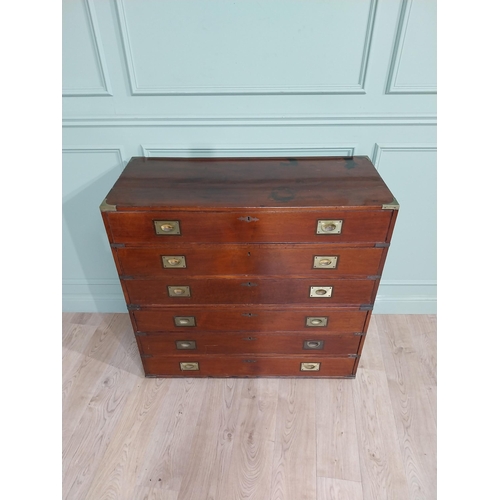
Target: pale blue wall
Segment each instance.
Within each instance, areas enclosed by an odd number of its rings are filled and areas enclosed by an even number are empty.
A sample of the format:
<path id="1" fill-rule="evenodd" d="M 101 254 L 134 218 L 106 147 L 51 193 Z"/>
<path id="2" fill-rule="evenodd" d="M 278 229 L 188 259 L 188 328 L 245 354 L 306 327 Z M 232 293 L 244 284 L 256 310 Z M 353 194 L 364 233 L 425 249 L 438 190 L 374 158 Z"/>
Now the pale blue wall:
<path id="1" fill-rule="evenodd" d="M 265 3 L 251 0 L 98 0 L 63 0 L 63 308 L 67 311 L 125 311 L 125 305 L 100 216 L 98 206 L 131 156 L 164 156 L 337 155 L 369 155 L 402 205 L 374 312 L 399 313 L 436 312 L 436 0 L 271 0 Z"/>

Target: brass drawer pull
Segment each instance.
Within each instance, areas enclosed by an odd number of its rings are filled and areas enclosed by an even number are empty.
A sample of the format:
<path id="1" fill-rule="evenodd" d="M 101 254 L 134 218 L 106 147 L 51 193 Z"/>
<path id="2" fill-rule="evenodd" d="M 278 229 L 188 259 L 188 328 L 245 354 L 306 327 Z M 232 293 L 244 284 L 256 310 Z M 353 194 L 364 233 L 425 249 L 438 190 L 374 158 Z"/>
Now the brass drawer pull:
<path id="1" fill-rule="evenodd" d="M 183 371 L 194 371 L 199 370 L 199 363 L 197 362 L 181 362 L 180 365 L 180 369 Z"/>
<path id="2" fill-rule="evenodd" d="M 300 369 L 302 371 L 319 371 L 321 363 L 318 362 L 314 363 L 303 362 L 302 364 L 301 362 Z"/>
<path id="3" fill-rule="evenodd" d="M 332 297 L 333 287 L 328 287 L 311 286 L 310 289 L 310 297 L 316 298 L 323 297 Z"/>
<path id="4" fill-rule="evenodd" d="M 170 297 L 189 297 L 191 296 L 190 291 L 190 287 L 188 286 L 168 286 L 168 292 Z"/>
<path id="5" fill-rule="evenodd" d="M 317 227 L 316 234 L 340 234 L 342 230 L 342 226 L 343 220 L 317 220 Z"/>
<path id="6" fill-rule="evenodd" d="M 189 317 L 174 317 L 174 320 L 175 326 L 186 327 L 192 327 L 196 326 L 195 316 L 191 316 Z"/>
<path id="7" fill-rule="evenodd" d="M 188 349 L 192 350 L 197 348 L 196 343 L 195 341 L 176 341 L 176 348 L 180 350 L 184 350 Z"/>
<path id="8" fill-rule="evenodd" d="M 157 221 L 155 219 L 154 223 L 155 231 L 157 235 L 181 235 L 180 228 L 180 221 L 167 221 L 163 220 Z"/>
<path id="9" fill-rule="evenodd" d="M 306 326 L 313 327 L 326 327 L 328 323 L 328 317 L 306 317 Z"/>
<path id="10" fill-rule="evenodd" d="M 186 261 L 185 256 L 162 256 L 162 261 L 164 269 L 165 268 L 186 268 Z"/>
<path id="11" fill-rule="evenodd" d="M 314 256 L 314 259 L 313 268 L 324 268 L 335 269 L 337 266 L 338 256 Z"/>
<path id="12" fill-rule="evenodd" d="M 324 345 L 324 341 L 318 340 L 305 340 L 303 344 L 303 349 L 310 350 L 319 350 L 323 349 Z"/>

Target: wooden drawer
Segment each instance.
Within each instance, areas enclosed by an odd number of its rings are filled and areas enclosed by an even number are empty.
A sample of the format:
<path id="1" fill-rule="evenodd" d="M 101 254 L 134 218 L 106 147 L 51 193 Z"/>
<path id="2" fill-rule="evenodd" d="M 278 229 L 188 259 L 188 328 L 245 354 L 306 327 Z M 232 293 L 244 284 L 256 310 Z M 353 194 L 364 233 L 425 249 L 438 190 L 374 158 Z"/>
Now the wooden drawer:
<path id="1" fill-rule="evenodd" d="M 223 308 L 216 306 L 180 306 L 161 309 L 149 309 L 130 311 L 138 331 L 147 332 L 164 332 L 169 331 L 194 335 L 198 332 L 214 331 L 221 332 L 247 331 L 274 332 L 310 332 L 314 337 L 317 333 L 346 333 L 363 332 L 368 312 L 359 310 L 359 308 L 305 307 L 256 306 L 227 306 Z M 176 325 L 176 318 L 189 318 L 193 326 Z M 315 319 L 321 318 L 320 326 L 307 326 L 309 317 L 309 322 Z"/>
<path id="2" fill-rule="evenodd" d="M 135 279 L 122 281 L 127 290 L 131 303 L 141 305 L 209 304 L 281 304 L 300 303 L 313 305 L 350 304 L 369 304 L 373 303 L 376 280 L 335 279 L 322 277 L 317 279 L 263 278 L 239 279 L 231 278 L 186 278 L 180 279 Z M 174 293 L 179 290 L 189 294 L 189 296 L 170 296 L 169 293 Z M 310 287 L 317 287 L 317 291 Z"/>
<path id="3" fill-rule="evenodd" d="M 146 248 L 137 247 L 117 248 L 116 253 L 119 261 L 122 275 L 131 276 L 171 276 L 175 277 L 203 275 L 300 275 L 323 276 L 358 276 L 379 275 L 384 248 L 364 247 L 350 247 L 328 244 L 252 244 L 182 244 L 166 241 L 164 245 Z"/>
<path id="4" fill-rule="evenodd" d="M 192 332 L 183 334 L 173 333 L 141 335 L 136 337 L 141 346 L 143 354 L 150 354 L 154 356 L 165 355 L 200 354 L 307 354 L 313 353 L 336 355 L 347 355 L 357 353 L 361 336 L 353 334 L 335 335 L 315 332 L 301 333 L 276 333 L 270 334 L 260 333 L 219 333 Z"/>
<path id="5" fill-rule="evenodd" d="M 325 211 L 266 211 L 251 210 L 242 212 L 184 212 L 180 211 L 156 212 L 108 212 L 107 216 L 113 243 L 160 244 L 187 242 L 216 242 L 220 243 L 231 242 L 253 243 L 264 242 L 308 242 L 323 243 L 386 242 L 392 213 L 386 210 L 356 211 L 341 211 L 337 210 Z M 341 234 L 317 234 L 318 220 L 342 220 Z M 155 221 L 172 221 L 175 227 L 172 234 L 156 234 Z"/>
<path id="6" fill-rule="evenodd" d="M 235 356 L 205 355 L 186 355 L 182 356 L 162 356 L 142 357 L 146 375 L 150 376 L 187 377 L 254 377 L 277 376 L 300 377 L 352 377 L 356 359 L 347 357 L 329 357 L 313 355 L 291 356 L 245 356 L 241 355 Z M 311 371 L 300 370 L 302 363 L 309 365 L 319 362 L 319 370 Z M 181 363 L 186 363 L 199 369 L 196 370 L 181 370 Z"/>

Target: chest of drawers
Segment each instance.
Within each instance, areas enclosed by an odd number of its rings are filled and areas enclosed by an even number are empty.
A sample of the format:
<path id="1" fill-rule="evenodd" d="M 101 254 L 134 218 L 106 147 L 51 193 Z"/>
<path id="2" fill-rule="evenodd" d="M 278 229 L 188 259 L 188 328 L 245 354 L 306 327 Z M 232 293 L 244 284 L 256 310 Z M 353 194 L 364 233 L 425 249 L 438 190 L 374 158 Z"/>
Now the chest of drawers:
<path id="1" fill-rule="evenodd" d="M 247 377 L 270 376 L 351 378 L 355 375 L 399 207 L 395 199 L 367 157 L 260 158 L 153 158 L 133 157 L 102 204 L 101 212 L 132 323 L 146 377 Z"/>

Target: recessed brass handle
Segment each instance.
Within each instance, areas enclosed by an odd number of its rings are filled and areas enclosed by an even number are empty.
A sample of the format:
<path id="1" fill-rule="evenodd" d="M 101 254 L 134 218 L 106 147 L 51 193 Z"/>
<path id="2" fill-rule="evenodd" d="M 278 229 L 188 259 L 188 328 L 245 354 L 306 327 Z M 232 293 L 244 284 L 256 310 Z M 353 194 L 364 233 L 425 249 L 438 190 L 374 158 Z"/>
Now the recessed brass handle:
<path id="1" fill-rule="evenodd" d="M 168 293 L 170 297 L 190 297 L 190 287 L 188 286 L 168 286 Z"/>
<path id="2" fill-rule="evenodd" d="M 327 326 L 328 322 L 328 317 L 306 317 L 306 326 L 319 327 L 323 327 Z"/>
<path id="3" fill-rule="evenodd" d="M 196 342 L 194 341 L 176 341 L 176 348 L 182 350 L 190 349 L 191 350 L 196 349 Z"/>
<path id="4" fill-rule="evenodd" d="M 319 371 L 321 363 L 312 363 L 304 362 L 306 363 L 301 363 L 300 371 Z"/>
<path id="5" fill-rule="evenodd" d="M 343 220 L 318 220 L 317 227 L 317 234 L 340 234 L 342 230 L 342 226 Z"/>
<path id="6" fill-rule="evenodd" d="M 316 268 L 326 268 L 335 269 L 337 266 L 338 256 L 314 256 L 314 260 L 313 267 Z"/>
<path id="7" fill-rule="evenodd" d="M 154 221 L 155 231 L 157 235 L 177 235 L 181 234 L 180 231 L 180 225 L 179 221 L 168 221 L 163 220 L 159 221 Z"/>
<path id="8" fill-rule="evenodd" d="M 197 362 L 181 362 L 180 365 L 180 369 L 183 371 L 194 371 L 199 370 L 199 363 Z"/>
<path id="9" fill-rule="evenodd" d="M 174 322 L 176 326 L 185 327 L 192 327 L 196 326 L 195 316 L 191 316 L 189 317 L 174 317 Z"/>
<path id="10" fill-rule="evenodd" d="M 318 340 L 307 340 L 309 341 L 304 341 L 303 346 L 304 349 L 315 350 L 319 350 L 323 349 L 324 345 L 324 341 Z"/>
<path id="11" fill-rule="evenodd" d="M 185 256 L 162 256 L 162 261 L 164 269 L 165 268 L 185 268 L 186 266 L 186 261 Z"/>
<path id="12" fill-rule="evenodd" d="M 332 297 L 333 287 L 329 287 L 311 286 L 310 289 L 310 297 L 318 298 L 321 297 Z"/>

